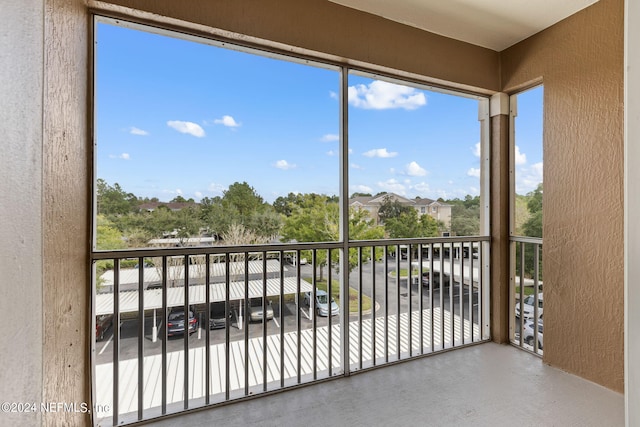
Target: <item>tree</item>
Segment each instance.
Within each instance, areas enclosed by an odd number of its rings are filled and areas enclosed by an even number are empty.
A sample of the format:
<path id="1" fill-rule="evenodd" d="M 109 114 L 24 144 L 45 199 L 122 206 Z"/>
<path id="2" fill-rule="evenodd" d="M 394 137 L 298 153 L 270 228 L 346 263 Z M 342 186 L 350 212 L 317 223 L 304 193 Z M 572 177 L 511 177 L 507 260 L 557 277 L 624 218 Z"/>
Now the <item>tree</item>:
<path id="1" fill-rule="evenodd" d="M 534 191 L 527 193 L 527 206 L 529 213 L 529 217 L 523 224 L 522 229 L 525 236 L 532 237 L 542 237 L 543 215 L 543 185 L 541 182 Z M 525 274 L 529 277 L 533 276 L 535 267 L 534 262 L 534 249 L 536 246 L 532 244 L 525 244 Z M 516 246 L 516 260 L 520 259 L 520 245 Z M 542 279 L 542 255 L 539 259 L 540 265 L 539 278 Z M 516 265 L 516 273 L 520 274 L 520 264 L 517 260 Z"/>
<path id="2" fill-rule="evenodd" d="M 528 201 L 527 206 L 529 213 L 529 217 L 522 226 L 523 231 L 526 236 L 533 237 L 542 237 L 542 224 L 543 210 L 542 206 L 543 200 L 543 185 L 541 182 L 535 190 L 527 194 Z"/>
<path id="3" fill-rule="evenodd" d="M 328 196 L 313 194 L 303 194 L 300 198 L 298 203 L 293 207 L 291 215 L 285 219 L 281 234 L 285 240 L 296 240 L 300 242 L 318 242 L 335 241 L 339 239 L 339 206 L 337 202 L 331 201 Z M 362 240 L 379 239 L 384 236 L 383 228 L 374 224 L 374 220 L 369 217 L 369 213 L 365 210 L 351 209 L 349 213 L 349 239 L 354 240 Z M 314 268 L 322 267 L 338 261 L 338 251 L 333 251 L 332 260 L 327 260 L 327 251 L 319 251 L 316 255 L 316 264 Z M 348 267 L 350 271 L 357 265 L 357 250 L 353 249 L 348 255 Z M 363 261 L 368 260 L 370 256 L 368 253 L 363 253 Z M 320 281 L 323 276 L 323 270 L 320 268 Z"/>
<path id="4" fill-rule="evenodd" d="M 458 198 L 446 201 L 446 203 L 452 205 L 451 214 L 451 231 L 453 235 L 460 236 L 478 235 L 480 231 L 480 197 L 467 195 L 463 200 L 458 199 Z"/>
<path id="5" fill-rule="evenodd" d="M 250 230 L 263 237 L 271 237 L 277 234 L 282 222 L 279 214 L 259 196 L 255 189 L 245 182 L 241 183 L 235 182 L 224 192 L 222 197 L 217 197 L 212 199 L 206 198 L 201 201 L 202 210 L 201 217 L 204 223 L 216 234 L 220 236 L 229 231 L 232 224 L 241 224 L 245 229 Z"/>
<path id="6" fill-rule="evenodd" d="M 413 207 L 401 204 L 397 199 L 394 200 L 391 196 L 387 196 L 383 198 L 383 202 L 378 210 L 378 216 L 381 222 L 385 223 L 388 219 L 397 218 L 404 214 L 409 214 L 410 216 L 410 211 L 416 211 Z"/>
<path id="7" fill-rule="evenodd" d="M 225 207 L 234 208 L 242 218 L 248 217 L 256 212 L 262 212 L 265 208 L 263 198 L 257 193 L 255 189 L 245 182 L 240 183 L 236 182 L 230 185 L 228 189 L 223 193 L 222 202 Z"/>
<path id="8" fill-rule="evenodd" d="M 175 197 L 168 203 L 195 203 L 194 199 L 193 198 L 185 199 L 183 196 L 179 195 Z"/>
<path id="9" fill-rule="evenodd" d="M 329 203 L 326 196 L 314 194 L 303 194 L 298 196 L 296 203 L 290 206 L 291 213 L 285 220 L 280 233 L 285 241 L 295 240 L 299 242 L 317 242 L 336 241 L 339 236 L 339 207 L 337 203 Z M 314 267 L 315 274 L 320 267 L 320 280 L 322 280 L 323 274 L 323 267 L 327 265 L 328 261 L 326 251 L 318 251 L 316 254 L 316 261 Z"/>
<path id="10" fill-rule="evenodd" d="M 97 189 L 97 206 L 98 214 L 111 215 L 123 215 L 128 213 L 135 209 L 138 203 L 138 198 L 131 193 L 125 192 L 116 182 L 112 187 L 103 179 L 98 179 L 96 183 Z"/>
<path id="11" fill-rule="evenodd" d="M 355 193 L 351 194 L 350 199 L 352 199 L 358 197 L 370 197 L 372 196 L 371 193 L 353 192 Z"/>
<path id="12" fill-rule="evenodd" d="M 116 228 L 112 222 L 107 219 L 104 215 L 98 214 L 96 228 L 96 248 L 99 250 L 110 250 L 125 249 L 127 246 L 122 234 L 121 231 Z"/>
<path id="13" fill-rule="evenodd" d="M 428 215 L 423 215 L 418 218 L 418 214 L 415 209 L 411 208 L 407 211 L 402 213 L 397 217 L 388 219 L 385 223 L 384 226 L 390 238 L 405 238 L 428 237 L 434 237 L 438 235 L 438 223 L 435 219 Z"/>
<path id="14" fill-rule="evenodd" d="M 290 192 L 286 197 L 281 196 L 276 199 L 273 203 L 273 207 L 277 213 L 287 216 L 290 216 L 293 208 L 301 201 L 302 195 Z"/>

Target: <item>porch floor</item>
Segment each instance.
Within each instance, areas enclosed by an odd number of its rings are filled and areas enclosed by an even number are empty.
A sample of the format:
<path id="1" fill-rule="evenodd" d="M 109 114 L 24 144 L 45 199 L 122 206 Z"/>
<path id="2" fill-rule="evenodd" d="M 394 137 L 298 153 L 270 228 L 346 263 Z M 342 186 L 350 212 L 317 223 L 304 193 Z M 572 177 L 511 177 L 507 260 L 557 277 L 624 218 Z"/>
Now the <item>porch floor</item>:
<path id="1" fill-rule="evenodd" d="M 623 395 L 544 364 L 541 359 L 511 346 L 486 343 L 381 368 L 343 378 L 291 390 L 263 397 L 183 414 L 144 424 L 158 427 L 181 426 L 348 426 L 414 425 L 431 426 L 624 426 L 624 400 Z"/>

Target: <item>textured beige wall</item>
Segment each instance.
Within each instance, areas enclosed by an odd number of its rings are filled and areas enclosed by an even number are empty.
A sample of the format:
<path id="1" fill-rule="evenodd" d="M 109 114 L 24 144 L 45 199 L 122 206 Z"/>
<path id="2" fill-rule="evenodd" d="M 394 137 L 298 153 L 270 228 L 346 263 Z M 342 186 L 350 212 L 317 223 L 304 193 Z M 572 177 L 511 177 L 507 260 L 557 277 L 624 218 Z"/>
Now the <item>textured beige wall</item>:
<path id="1" fill-rule="evenodd" d="M 640 51 L 640 3 L 635 0 L 626 0 L 625 17 L 627 21 L 625 39 L 625 68 L 627 73 L 625 77 L 625 188 L 625 236 L 625 277 L 626 290 L 625 299 L 625 346 L 626 350 L 625 377 L 626 426 L 640 425 L 640 353 L 640 302 L 640 234 L 640 192 L 637 187 L 640 180 L 640 121 Z"/>
<path id="2" fill-rule="evenodd" d="M 46 11 L 44 23 L 45 44 L 43 150 L 43 247 L 44 274 L 43 279 L 43 324 L 45 329 L 43 345 L 43 369 L 42 402 L 90 403 L 91 370 L 89 360 L 89 348 L 92 332 L 90 327 L 89 244 L 90 169 L 91 143 L 88 124 L 90 119 L 88 95 L 89 67 L 89 19 L 83 0 L 45 0 Z M 72 426 L 89 425 L 89 415 L 75 412 L 59 412 L 43 414 L 43 424 L 50 426 Z"/>
<path id="3" fill-rule="evenodd" d="M 512 91 L 541 76 L 544 84 L 544 220 L 545 343 L 544 361 L 618 391 L 623 389 L 623 21 L 623 0 L 602 0 L 583 11 L 501 53 L 503 91 Z"/>

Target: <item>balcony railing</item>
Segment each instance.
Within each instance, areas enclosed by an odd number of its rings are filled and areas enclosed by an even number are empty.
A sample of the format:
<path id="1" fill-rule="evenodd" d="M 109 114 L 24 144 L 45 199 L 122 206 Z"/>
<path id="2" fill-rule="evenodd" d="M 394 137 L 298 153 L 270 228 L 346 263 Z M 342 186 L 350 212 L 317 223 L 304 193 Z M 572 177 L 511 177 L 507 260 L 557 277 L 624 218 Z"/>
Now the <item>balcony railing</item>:
<path id="1" fill-rule="evenodd" d="M 543 305 L 542 246 L 543 242 L 542 238 L 524 237 L 511 237 L 511 259 L 510 314 L 510 332 L 511 342 L 518 347 L 532 352 L 538 355 L 542 355 L 544 346 L 543 339 Z"/>
<path id="2" fill-rule="evenodd" d="M 96 333 L 93 356 L 95 420 L 98 425 L 119 425 L 160 417 L 172 413 L 276 391 L 489 340 L 489 239 L 485 237 L 461 237 L 252 246 L 149 249 L 92 253 L 97 267 L 94 306 Z"/>

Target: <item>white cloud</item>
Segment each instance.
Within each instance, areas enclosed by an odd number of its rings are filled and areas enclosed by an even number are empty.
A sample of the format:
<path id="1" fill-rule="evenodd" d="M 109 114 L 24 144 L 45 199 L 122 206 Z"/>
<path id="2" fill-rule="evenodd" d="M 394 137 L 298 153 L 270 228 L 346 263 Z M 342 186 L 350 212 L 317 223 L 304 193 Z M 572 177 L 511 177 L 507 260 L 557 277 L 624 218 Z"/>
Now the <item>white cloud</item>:
<path id="1" fill-rule="evenodd" d="M 202 127 L 196 123 L 185 121 L 168 121 L 167 124 L 170 127 L 181 133 L 189 134 L 196 137 L 204 137 L 205 133 Z"/>
<path id="2" fill-rule="evenodd" d="M 478 157 L 478 159 L 481 155 L 481 145 L 479 141 L 478 143 L 476 143 L 472 149 L 474 156 Z"/>
<path id="3" fill-rule="evenodd" d="M 182 195 L 183 195 L 183 191 L 182 190 L 178 188 L 175 192 L 177 193 L 175 194 Z"/>
<path id="4" fill-rule="evenodd" d="M 380 148 L 378 149 L 373 149 L 363 153 L 364 156 L 369 157 L 390 158 L 395 157 L 399 154 L 396 152 L 390 152 L 385 148 Z"/>
<path id="5" fill-rule="evenodd" d="M 467 175 L 473 177 L 480 177 L 480 169 L 478 168 L 471 168 L 467 171 Z"/>
<path id="6" fill-rule="evenodd" d="M 224 185 L 215 183 L 210 183 L 208 187 L 208 191 L 216 195 L 221 195 L 226 188 Z"/>
<path id="7" fill-rule="evenodd" d="M 377 80 L 367 85 L 363 85 L 349 86 L 348 92 L 349 103 L 358 108 L 371 109 L 394 109 L 401 108 L 407 110 L 413 110 L 426 105 L 426 98 L 424 94 L 416 89 L 409 87 Z"/>
<path id="8" fill-rule="evenodd" d="M 199 191 L 196 191 L 195 193 L 194 191 L 194 195 L 199 199 L 201 199 L 203 197 L 203 193 Z"/>
<path id="9" fill-rule="evenodd" d="M 522 165 L 526 164 L 527 160 L 526 158 L 526 154 L 520 152 L 520 150 L 518 146 L 515 146 L 515 164 L 518 165 Z"/>
<path id="10" fill-rule="evenodd" d="M 274 164 L 274 168 L 275 167 L 282 170 L 287 170 L 292 169 L 297 167 L 295 166 L 297 165 L 288 163 L 286 160 L 279 160 Z"/>
<path id="11" fill-rule="evenodd" d="M 423 168 L 422 168 L 417 162 L 413 161 L 412 162 L 407 165 L 406 164 L 405 172 L 410 176 L 423 176 L 427 175 L 427 171 Z"/>
<path id="12" fill-rule="evenodd" d="M 517 169 L 516 174 L 516 193 L 523 195 L 531 191 L 535 190 L 539 183 L 543 182 L 543 162 L 533 164 L 529 167 L 522 167 Z"/>
<path id="13" fill-rule="evenodd" d="M 352 192 L 367 193 L 372 193 L 373 191 L 374 190 L 370 187 L 365 185 L 353 185 L 355 186 L 351 186 L 351 188 Z"/>
<path id="14" fill-rule="evenodd" d="M 363 170 L 364 168 L 360 165 L 355 163 L 351 163 L 350 166 L 352 169 Z"/>
<path id="15" fill-rule="evenodd" d="M 378 182 L 377 184 L 383 191 L 392 192 L 401 195 L 406 195 L 406 186 L 393 178 L 383 182 Z"/>
<path id="16" fill-rule="evenodd" d="M 338 94 L 336 92 L 332 91 L 329 92 L 330 98 L 334 99 L 338 99 Z"/>
<path id="17" fill-rule="evenodd" d="M 149 132 L 146 131 L 138 128 L 136 127 L 130 127 L 129 132 L 134 135 L 145 136 L 149 135 Z"/>
<path id="18" fill-rule="evenodd" d="M 335 134 L 326 134 L 322 136 L 320 140 L 323 142 L 330 142 L 339 141 L 339 135 Z"/>
<path id="19" fill-rule="evenodd" d="M 109 158 L 116 159 L 130 160 L 130 155 L 127 153 L 123 153 L 119 155 L 109 155 Z"/>
<path id="20" fill-rule="evenodd" d="M 430 188 L 428 183 L 422 182 L 413 186 L 413 188 L 422 194 L 428 193 L 430 192 Z"/>
<path id="21" fill-rule="evenodd" d="M 214 124 L 221 124 L 227 127 L 239 127 L 240 125 L 233 117 L 228 115 L 224 115 L 222 118 L 214 120 Z"/>

